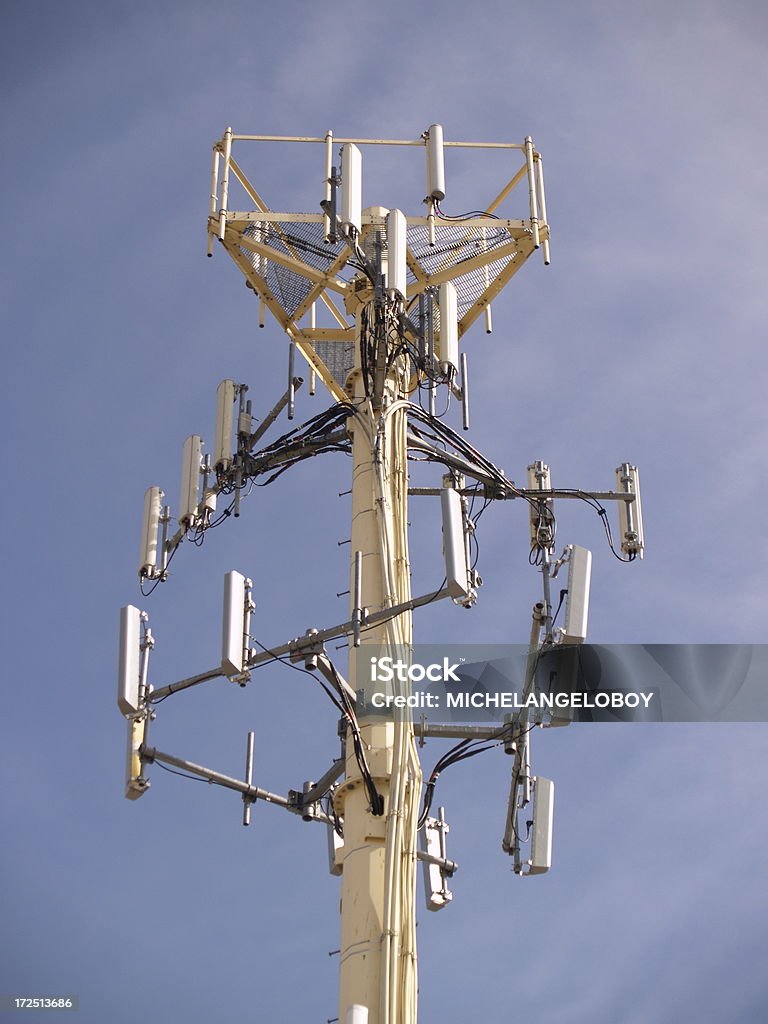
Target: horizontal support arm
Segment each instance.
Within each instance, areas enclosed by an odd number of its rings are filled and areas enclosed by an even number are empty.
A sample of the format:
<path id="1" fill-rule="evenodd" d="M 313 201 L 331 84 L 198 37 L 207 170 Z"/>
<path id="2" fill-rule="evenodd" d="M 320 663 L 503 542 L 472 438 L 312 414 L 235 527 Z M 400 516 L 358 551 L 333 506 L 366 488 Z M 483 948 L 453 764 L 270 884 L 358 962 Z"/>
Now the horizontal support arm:
<path id="1" fill-rule="evenodd" d="M 289 655 L 299 653 L 312 653 L 313 649 L 327 641 L 351 634 L 353 629 L 352 620 L 315 632 L 310 632 L 281 645 L 261 652 L 249 659 L 247 667 L 252 668 L 264 663 Z M 386 621 L 400 614 L 437 601 L 449 596 L 448 588 L 444 589 L 392 606 L 366 616 L 363 622 L 363 628 Z"/>
<path id="2" fill-rule="evenodd" d="M 517 489 L 496 495 L 497 499 L 510 500 L 517 498 L 533 498 L 538 500 L 554 498 L 565 499 L 587 499 L 624 501 L 628 503 L 634 502 L 636 497 L 635 493 L 608 491 L 586 491 L 582 489 L 555 490 Z M 442 492 L 442 488 L 430 487 L 413 487 L 408 489 L 408 494 L 414 496 L 439 496 Z M 472 496 L 475 492 L 473 488 L 458 489 L 458 493 Z"/>
<path id="3" fill-rule="evenodd" d="M 301 816 L 304 809 L 291 804 L 287 798 L 225 775 L 208 768 L 153 748 L 141 748 L 141 760 L 148 763 L 158 762 L 172 766 L 204 779 L 211 783 L 240 793 L 246 800 L 253 802 L 260 800 L 276 805 Z M 316 812 L 311 820 L 319 820 L 329 825 L 331 819 L 321 812 Z"/>

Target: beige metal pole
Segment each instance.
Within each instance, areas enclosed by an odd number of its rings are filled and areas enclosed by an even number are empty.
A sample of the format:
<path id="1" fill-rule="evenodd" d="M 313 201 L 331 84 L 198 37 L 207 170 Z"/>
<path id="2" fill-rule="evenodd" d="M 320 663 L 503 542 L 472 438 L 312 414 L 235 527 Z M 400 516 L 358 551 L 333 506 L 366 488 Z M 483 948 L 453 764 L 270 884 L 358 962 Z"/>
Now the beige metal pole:
<path id="1" fill-rule="evenodd" d="M 385 802 L 385 815 L 374 817 L 348 737 L 346 776 L 335 797 L 336 810 L 345 820 L 341 904 L 339 1019 L 343 1022 L 351 1005 L 368 1007 L 368 1024 L 415 1024 L 416 981 L 415 968 L 415 824 L 421 780 L 411 724 L 361 720 L 361 731 L 370 771 Z M 389 375 L 383 408 L 375 413 L 365 394 L 358 343 L 352 391 L 358 412 L 352 420 L 353 456 L 351 553 L 362 552 L 362 604 L 370 613 L 410 599 L 410 584 L 407 541 L 407 483 L 405 403 L 398 391 L 405 378 L 404 368 L 395 367 Z M 392 647 L 395 643 L 411 645 L 411 612 L 364 633 L 365 643 Z M 350 651 L 349 682 L 356 689 L 355 651 Z"/>

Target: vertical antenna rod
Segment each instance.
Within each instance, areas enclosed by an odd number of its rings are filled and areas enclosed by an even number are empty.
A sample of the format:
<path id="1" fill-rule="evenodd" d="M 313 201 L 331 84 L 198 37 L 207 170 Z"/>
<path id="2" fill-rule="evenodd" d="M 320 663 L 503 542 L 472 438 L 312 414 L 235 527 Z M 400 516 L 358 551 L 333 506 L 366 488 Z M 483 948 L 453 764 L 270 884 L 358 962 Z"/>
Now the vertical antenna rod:
<path id="1" fill-rule="evenodd" d="M 247 735 L 247 744 L 245 768 L 245 784 L 250 787 L 252 784 L 253 770 L 254 745 L 254 731 L 249 731 Z M 243 826 L 248 826 L 250 822 L 252 802 L 245 793 L 243 795 Z"/>

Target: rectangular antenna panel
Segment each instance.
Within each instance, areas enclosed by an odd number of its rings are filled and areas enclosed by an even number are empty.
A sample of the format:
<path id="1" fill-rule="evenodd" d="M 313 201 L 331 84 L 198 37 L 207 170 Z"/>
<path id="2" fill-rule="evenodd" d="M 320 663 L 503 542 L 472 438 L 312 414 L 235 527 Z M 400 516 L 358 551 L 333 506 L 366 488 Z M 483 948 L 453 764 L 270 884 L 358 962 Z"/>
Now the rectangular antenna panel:
<path id="1" fill-rule="evenodd" d="M 202 438 L 198 435 L 191 435 L 184 442 L 182 459 L 181 490 L 179 508 L 179 524 L 192 526 L 196 517 L 199 501 L 200 473 L 202 453 Z"/>
<path id="2" fill-rule="evenodd" d="M 122 715 L 129 716 L 135 714 L 139 708 L 140 658 L 140 635 L 141 613 L 135 606 L 127 605 L 120 609 L 119 657 L 117 702 Z"/>
<path id="3" fill-rule="evenodd" d="M 388 290 L 397 292 L 401 298 L 405 298 L 407 285 L 407 257 L 406 253 L 407 239 L 407 224 L 405 216 L 400 210 L 394 209 L 389 212 L 386 221 L 387 243 L 387 263 L 386 286 Z"/>
<path id="4" fill-rule="evenodd" d="M 616 469 L 617 490 L 622 493 L 631 493 L 635 495 L 635 500 L 631 503 L 619 500 L 619 522 L 622 552 L 642 558 L 644 549 L 644 537 L 640 496 L 639 472 L 637 468 L 626 462 Z"/>
<path id="5" fill-rule="evenodd" d="M 145 492 L 138 576 L 153 578 L 157 568 L 159 523 L 163 493 L 159 487 L 153 486 Z"/>
<path id="6" fill-rule="evenodd" d="M 140 798 L 149 787 L 149 783 L 142 775 L 142 765 L 140 755 L 140 749 L 144 741 L 146 726 L 146 718 L 128 721 L 126 764 L 126 784 L 125 795 L 126 799 L 133 800 Z"/>
<path id="7" fill-rule="evenodd" d="M 236 386 L 234 380 L 226 379 L 218 384 L 216 403 L 216 423 L 213 459 L 214 468 L 226 470 L 231 464 L 233 457 L 233 408 L 236 392 Z"/>
<path id="8" fill-rule="evenodd" d="M 362 219 L 362 158 L 360 149 L 353 144 L 347 144 L 342 147 L 341 165 L 342 187 L 341 220 L 343 225 L 348 229 L 352 226 L 360 234 Z"/>
<path id="9" fill-rule="evenodd" d="M 444 143 L 442 126 L 434 123 L 428 130 L 426 140 L 427 166 L 427 197 L 439 202 L 445 198 Z"/>
<path id="10" fill-rule="evenodd" d="M 423 876 L 427 909 L 431 911 L 437 911 L 447 905 L 452 900 L 452 893 L 448 890 L 446 882 L 441 869 L 439 865 L 422 860 Z M 443 845 L 441 841 L 441 831 L 446 826 L 438 819 L 428 817 L 419 833 L 420 844 L 423 851 L 431 856 L 440 858 L 444 856 Z"/>
<path id="11" fill-rule="evenodd" d="M 455 371 L 459 364 L 458 343 L 458 306 L 456 289 L 452 282 L 447 281 L 440 285 L 438 301 L 440 314 L 440 325 L 438 345 L 438 359 L 444 372 L 448 366 L 452 366 Z"/>
<path id="12" fill-rule="evenodd" d="M 588 549 L 575 545 L 568 545 L 569 556 L 568 565 L 568 589 L 566 598 L 565 619 L 562 636 L 562 643 L 582 643 L 587 637 L 592 555 Z"/>
<path id="13" fill-rule="evenodd" d="M 553 821 L 554 799 L 554 781 L 536 776 L 534 782 L 534 795 L 533 818 L 531 845 L 531 862 L 528 874 L 539 874 L 547 872 L 551 866 Z"/>
<path id="14" fill-rule="evenodd" d="M 242 674 L 245 668 L 245 602 L 246 598 L 245 577 L 237 571 L 231 571 L 224 576 L 224 596 L 221 668 L 227 676 L 237 676 Z"/>
<path id="15" fill-rule="evenodd" d="M 470 592 L 466 551 L 463 514 L 460 494 L 452 487 L 452 478 L 448 476 L 443 478 L 441 497 L 443 545 L 447 586 L 450 596 L 458 599 L 467 598 Z"/>

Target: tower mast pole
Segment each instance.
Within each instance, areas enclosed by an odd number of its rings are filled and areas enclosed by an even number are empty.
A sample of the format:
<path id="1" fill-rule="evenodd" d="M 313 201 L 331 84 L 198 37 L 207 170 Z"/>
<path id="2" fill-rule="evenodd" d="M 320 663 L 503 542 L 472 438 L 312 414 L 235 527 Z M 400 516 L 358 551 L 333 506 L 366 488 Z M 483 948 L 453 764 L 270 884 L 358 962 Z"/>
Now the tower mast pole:
<path id="1" fill-rule="evenodd" d="M 415 880 L 416 831 L 422 777 L 411 722 L 385 721 L 360 717 L 360 731 L 370 772 L 383 802 L 383 814 L 374 814 L 355 755 L 351 735 L 347 737 L 346 777 L 335 796 L 336 813 L 343 817 L 344 835 L 341 912 L 339 1020 L 380 1024 L 416 1024 Z M 403 356 L 391 364 L 390 338 L 396 337 L 392 301 L 369 291 L 356 315 L 356 361 L 349 387 L 357 412 L 351 421 L 353 455 L 351 553 L 353 576 L 356 551 L 361 553 L 362 584 L 349 586 L 353 606 L 356 588 L 363 608 L 374 612 L 410 599 L 410 572 L 407 535 L 407 498 L 406 401 L 407 367 Z M 365 643 L 380 654 L 402 657 L 412 642 L 412 614 L 407 611 L 365 633 Z M 350 647 L 349 679 L 354 689 L 362 685 L 355 649 Z M 369 371 L 361 365 L 363 350 L 375 355 Z M 374 394 L 373 382 L 377 376 L 384 381 L 382 394 Z"/>

